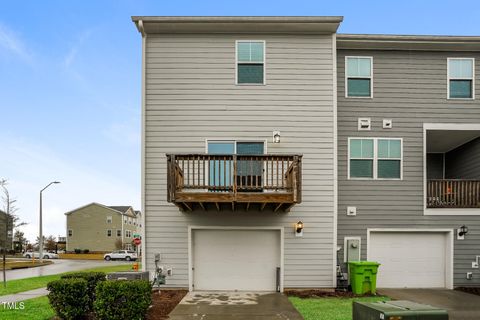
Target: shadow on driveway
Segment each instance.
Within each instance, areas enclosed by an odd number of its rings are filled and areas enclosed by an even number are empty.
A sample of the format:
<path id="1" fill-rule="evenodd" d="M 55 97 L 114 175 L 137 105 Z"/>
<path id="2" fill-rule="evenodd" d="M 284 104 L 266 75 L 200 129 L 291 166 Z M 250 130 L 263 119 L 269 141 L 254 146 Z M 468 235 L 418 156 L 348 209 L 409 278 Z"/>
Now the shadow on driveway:
<path id="1" fill-rule="evenodd" d="M 171 320 L 191 320 L 195 319 L 210 320 L 262 320 L 271 319 L 294 320 L 302 320 L 303 318 L 293 306 L 285 295 L 278 293 L 238 292 L 192 292 L 187 294 L 177 307 L 169 315 Z"/>
<path id="2" fill-rule="evenodd" d="M 476 320 L 480 319 L 480 296 L 475 295 L 453 290 L 439 289 L 379 289 L 377 293 L 388 296 L 394 300 L 407 300 L 436 307 L 447 310 L 449 314 L 449 320 Z"/>

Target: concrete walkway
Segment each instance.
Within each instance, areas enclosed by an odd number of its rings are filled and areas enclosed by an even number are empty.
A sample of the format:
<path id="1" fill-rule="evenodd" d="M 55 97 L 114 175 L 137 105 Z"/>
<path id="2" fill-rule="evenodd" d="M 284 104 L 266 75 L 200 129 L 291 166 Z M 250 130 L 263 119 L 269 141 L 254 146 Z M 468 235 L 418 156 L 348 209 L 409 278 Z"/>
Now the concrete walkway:
<path id="1" fill-rule="evenodd" d="M 288 320 L 302 320 L 303 318 L 293 306 L 285 295 L 278 293 L 234 292 L 191 292 L 186 295 L 169 316 L 171 320 L 192 320 L 196 319 L 200 320 L 258 320 L 277 319 Z"/>
<path id="2" fill-rule="evenodd" d="M 453 290 L 439 289 L 379 289 L 378 294 L 385 295 L 395 300 L 407 300 L 440 308 L 448 311 L 449 315 L 449 320 L 476 320 L 480 319 L 480 296 L 475 295 Z"/>
<path id="3" fill-rule="evenodd" d="M 44 287 L 45 288 L 41 288 L 28 291 L 15 294 L 0 296 L 0 302 L 3 303 L 10 303 L 23 301 L 25 300 L 47 295 L 50 292 Z"/>

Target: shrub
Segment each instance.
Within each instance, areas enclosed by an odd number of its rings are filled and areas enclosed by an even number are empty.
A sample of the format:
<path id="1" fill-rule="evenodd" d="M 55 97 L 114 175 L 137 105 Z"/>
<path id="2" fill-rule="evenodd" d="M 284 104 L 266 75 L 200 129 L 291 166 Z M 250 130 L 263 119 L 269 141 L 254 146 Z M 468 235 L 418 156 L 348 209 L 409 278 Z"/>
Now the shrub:
<path id="1" fill-rule="evenodd" d="M 142 319 L 144 318 L 151 303 L 151 294 L 152 288 L 150 283 L 146 280 L 133 280 L 129 281 L 121 280 L 113 280 L 111 281 L 105 281 L 98 284 L 96 292 L 96 299 L 94 303 L 94 308 L 97 319 L 104 320 Z"/>
<path id="2" fill-rule="evenodd" d="M 84 254 L 88 254 L 90 252 L 89 249 L 84 249 L 83 252 Z"/>
<path id="3" fill-rule="evenodd" d="M 87 294 L 89 299 L 88 308 L 89 312 L 93 310 L 93 304 L 95 300 L 96 287 L 99 282 L 106 280 L 106 274 L 103 272 L 78 272 L 66 274 L 61 276 L 62 279 L 84 279 L 87 283 Z"/>
<path id="4" fill-rule="evenodd" d="M 77 248 L 75 248 L 74 251 L 76 254 L 80 254 L 81 253 L 81 249 Z"/>
<path id="5" fill-rule="evenodd" d="M 47 284 L 47 289 L 51 292 L 47 295 L 51 306 L 59 317 L 66 320 L 72 320 L 81 318 L 87 313 L 89 300 L 87 293 L 88 287 L 87 282 L 83 279 L 58 279 Z"/>

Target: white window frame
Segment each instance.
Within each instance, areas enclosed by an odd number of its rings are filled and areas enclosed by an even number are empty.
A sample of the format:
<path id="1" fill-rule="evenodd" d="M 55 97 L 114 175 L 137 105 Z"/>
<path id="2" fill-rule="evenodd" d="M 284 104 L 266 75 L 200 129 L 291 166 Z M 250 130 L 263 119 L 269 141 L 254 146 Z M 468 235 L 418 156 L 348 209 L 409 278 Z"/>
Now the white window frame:
<path id="1" fill-rule="evenodd" d="M 116 237 L 121 237 L 122 235 L 121 229 L 117 229 L 116 232 Z"/>
<path id="2" fill-rule="evenodd" d="M 345 98 L 360 99 L 372 99 L 373 97 L 373 57 L 371 56 L 345 56 L 345 65 L 344 69 L 345 77 Z M 366 77 L 349 77 L 348 74 L 347 62 L 349 58 L 362 58 L 366 59 L 366 58 L 370 59 L 370 96 L 366 97 L 358 96 L 349 96 L 348 93 L 348 79 L 351 78 L 356 78 L 363 79 Z"/>
<path id="3" fill-rule="evenodd" d="M 391 137 L 348 137 L 347 156 L 347 170 L 348 180 L 395 180 L 399 181 L 403 180 L 403 167 L 404 161 L 403 138 Z M 369 160 L 371 158 L 350 158 L 350 144 L 351 140 L 361 140 L 364 139 L 373 140 L 373 178 L 359 177 L 351 177 L 350 172 L 350 160 L 361 159 L 365 160 Z M 378 158 L 378 140 L 400 140 L 401 158 Z M 400 178 L 378 178 L 378 160 L 400 160 Z"/>
<path id="4" fill-rule="evenodd" d="M 112 237 L 113 234 L 111 229 L 107 229 L 106 232 L 107 237 Z M 110 232 L 110 236 L 109 234 Z"/>
<path id="5" fill-rule="evenodd" d="M 110 224 L 113 222 L 113 217 L 111 216 L 107 216 L 106 221 L 109 225 Z"/>
<path id="6" fill-rule="evenodd" d="M 235 43 L 235 85 L 242 86 L 259 86 L 266 85 L 267 81 L 266 80 L 266 41 L 264 40 L 236 40 Z M 251 42 L 259 42 L 263 43 L 263 83 L 238 83 L 238 65 L 239 63 L 246 64 L 257 64 L 260 62 L 239 62 L 238 59 L 238 43 L 249 43 Z"/>
<path id="7" fill-rule="evenodd" d="M 447 58 L 447 99 L 450 100 L 475 100 L 475 58 L 449 57 L 451 58 Z M 472 82 L 472 97 L 468 98 L 460 98 L 450 97 L 450 80 L 471 80 Z M 452 61 L 453 60 L 471 60 L 472 62 L 472 78 L 464 78 L 450 77 L 450 61 Z"/>
<path id="8" fill-rule="evenodd" d="M 73 236 L 73 229 L 69 229 L 67 234 L 69 238 L 70 237 Z"/>
<path id="9" fill-rule="evenodd" d="M 129 230 L 125 230 L 125 238 L 131 238 L 131 231 Z"/>

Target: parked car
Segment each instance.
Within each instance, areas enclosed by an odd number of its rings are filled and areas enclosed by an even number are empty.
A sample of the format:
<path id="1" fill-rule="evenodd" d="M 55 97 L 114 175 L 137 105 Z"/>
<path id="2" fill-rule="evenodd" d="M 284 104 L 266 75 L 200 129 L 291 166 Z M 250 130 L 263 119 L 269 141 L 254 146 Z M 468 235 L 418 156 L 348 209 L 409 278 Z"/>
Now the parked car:
<path id="1" fill-rule="evenodd" d="M 119 260 L 134 261 L 138 259 L 137 255 L 135 251 L 127 250 L 119 250 L 108 253 L 104 255 L 104 259 L 107 261 L 112 260 Z"/>
<path id="2" fill-rule="evenodd" d="M 28 259 L 29 259 L 33 257 L 38 259 L 40 256 L 39 252 L 25 252 L 22 256 Z M 44 252 L 43 255 L 43 259 L 57 259 L 59 258 L 58 254 L 57 254 L 50 252 Z"/>

